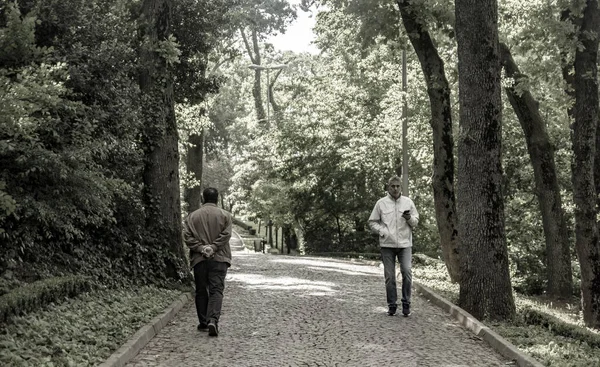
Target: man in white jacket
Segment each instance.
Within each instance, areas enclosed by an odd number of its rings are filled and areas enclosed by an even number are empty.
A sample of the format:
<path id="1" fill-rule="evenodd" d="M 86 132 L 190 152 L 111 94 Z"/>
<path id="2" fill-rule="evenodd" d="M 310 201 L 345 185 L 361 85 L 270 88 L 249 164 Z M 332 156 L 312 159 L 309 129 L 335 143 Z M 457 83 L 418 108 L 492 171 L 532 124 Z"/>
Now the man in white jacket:
<path id="1" fill-rule="evenodd" d="M 402 312 L 404 316 L 410 316 L 412 277 L 411 265 L 412 259 L 412 230 L 417 226 L 419 218 L 415 205 L 411 199 L 401 195 L 401 177 L 395 176 L 388 180 L 388 195 L 378 200 L 369 218 L 369 224 L 373 232 L 379 235 L 379 241 L 383 263 L 388 307 L 388 315 L 393 316 L 397 310 L 397 292 L 395 272 L 395 262 L 397 257 L 400 264 L 402 279 Z"/>

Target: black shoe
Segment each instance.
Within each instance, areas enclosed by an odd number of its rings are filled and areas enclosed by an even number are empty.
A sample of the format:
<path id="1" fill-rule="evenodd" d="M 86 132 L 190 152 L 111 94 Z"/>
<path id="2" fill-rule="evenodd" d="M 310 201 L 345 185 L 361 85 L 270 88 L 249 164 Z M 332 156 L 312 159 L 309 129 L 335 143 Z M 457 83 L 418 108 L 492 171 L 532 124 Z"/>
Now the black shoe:
<path id="1" fill-rule="evenodd" d="M 402 307 L 402 313 L 404 317 L 406 317 L 410 316 L 411 312 L 410 309 L 410 305 L 408 304 L 403 304 Z"/>
<path id="2" fill-rule="evenodd" d="M 197 330 L 200 331 L 204 332 L 208 331 L 208 325 L 205 323 L 200 323 L 199 325 L 198 323 Z"/>
<path id="3" fill-rule="evenodd" d="M 389 316 L 394 316 L 396 314 L 397 308 L 395 307 L 389 307 L 387 314 Z"/>
<path id="4" fill-rule="evenodd" d="M 216 323 L 214 322 L 209 322 L 208 326 L 208 330 L 209 336 L 218 336 L 218 327 Z"/>

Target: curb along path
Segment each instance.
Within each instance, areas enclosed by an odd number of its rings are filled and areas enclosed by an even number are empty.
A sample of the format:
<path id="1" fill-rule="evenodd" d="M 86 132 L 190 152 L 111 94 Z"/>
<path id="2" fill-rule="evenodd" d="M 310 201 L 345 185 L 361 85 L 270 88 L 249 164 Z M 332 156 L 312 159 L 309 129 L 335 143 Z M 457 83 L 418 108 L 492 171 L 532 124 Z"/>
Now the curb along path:
<path id="1" fill-rule="evenodd" d="M 413 298 L 413 314 L 408 318 L 386 316 L 385 294 L 382 271 L 377 267 L 340 260 L 318 258 L 277 256 L 240 252 L 234 252 L 233 266 L 228 271 L 219 337 L 208 337 L 206 333 L 196 331 L 197 320 L 193 300 L 184 305 L 179 314 L 158 333 L 127 366 L 131 367 L 154 366 L 380 366 L 504 366 L 513 362 L 499 354 L 484 341 L 465 329 L 445 311 L 414 291 Z"/>

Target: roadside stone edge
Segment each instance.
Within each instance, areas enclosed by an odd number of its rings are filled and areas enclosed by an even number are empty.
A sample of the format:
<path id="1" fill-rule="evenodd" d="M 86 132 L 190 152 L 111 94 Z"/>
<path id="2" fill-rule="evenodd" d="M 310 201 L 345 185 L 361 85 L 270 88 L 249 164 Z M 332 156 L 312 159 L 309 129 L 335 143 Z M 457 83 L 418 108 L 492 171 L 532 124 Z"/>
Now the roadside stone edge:
<path id="1" fill-rule="evenodd" d="M 495 332 L 464 310 L 448 301 L 425 286 L 417 282 L 413 281 L 414 288 L 424 296 L 432 303 L 446 311 L 460 323 L 464 327 L 472 332 L 477 336 L 481 338 L 501 354 L 505 357 L 515 361 L 519 367 L 544 367 L 542 364 L 530 356 L 520 351 L 518 348 Z"/>
<path id="2" fill-rule="evenodd" d="M 463 309 L 455 305 L 429 288 L 413 280 L 413 287 L 419 292 L 428 300 L 448 313 L 464 327 L 482 339 L 503 356 L 516 362 L 519 367 L 544 367 L 544 365 L 525 353 L 521 351 L 514 345 L 486 326 Z M 350 260 L 350 262 L 360 262 L 375 266 L 380 266 L 380 262 L 369 260 Z"/>
<path id="3" fill-rule="evenodd" d="M 123 367 L 136 356 L 139 352 L 155 335 L 159 333 L 162 328 L 168 324 L 189 300 L 193 299 L 193 292 L 183 293 L 179 298 L 166 308 L 164 312 L 154 318 L 146 325 L 141 328 L 124 344 L 98 367 Z"/>

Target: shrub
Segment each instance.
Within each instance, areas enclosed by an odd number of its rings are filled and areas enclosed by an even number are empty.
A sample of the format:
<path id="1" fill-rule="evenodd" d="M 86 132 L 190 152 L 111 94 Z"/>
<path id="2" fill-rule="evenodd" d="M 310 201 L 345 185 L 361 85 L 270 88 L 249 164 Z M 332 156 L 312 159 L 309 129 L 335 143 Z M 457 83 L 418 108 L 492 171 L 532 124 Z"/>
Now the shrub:
<path id="1" fill-rule="evenodd" d="M 88 291 L 93 288 L 93 284 L 90 278 L 81 276 L 67 276 L 65 277 L 56 277 L 38 281 L 16 288 L 0 297 L 0 322 L 7 322 L 10 317 L 14 315 L 18 315 L 41 308 L 51 303 L 75 296 L 81 293 Z"/>
<path id="2" fill-rule="evenodd" d="M 530 325 L 538 325 L 546 328 L 556 335 L 562 336 L 574 339 L 587 344 L 593 348 L 600 348 L 600 335 L 589 331 L 580 327 L 566 323 L 551 315 L 534 309 L 530 307 L 525 307 L 521 312 L 524 322 Z"/>

